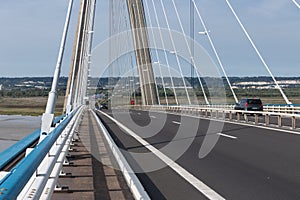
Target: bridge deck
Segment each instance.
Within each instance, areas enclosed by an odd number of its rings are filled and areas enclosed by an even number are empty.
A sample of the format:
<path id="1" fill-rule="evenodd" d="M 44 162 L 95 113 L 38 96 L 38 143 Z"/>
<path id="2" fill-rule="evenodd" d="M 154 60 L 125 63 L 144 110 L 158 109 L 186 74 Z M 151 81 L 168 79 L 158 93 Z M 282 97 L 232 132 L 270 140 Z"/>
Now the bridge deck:
<path id="1" fill-rule="evenodd" d="M 133 199 L 130 191 L 120 171 L 116 170 L 112 167 L 115 161 L 109 154 L 109 148 L 102 137 L 100 130 L 91 112 L 86 110 L 78 129 L 79 140 L 74 142 L 73 150 L 70 153 L 69 161 L 71 165 L 64 166 L 62 171 L 67 174 L 64 176 L 60 176 L 58 180 L 59 185 L 63 187 L 68 185 L 68 189 L 54 192 L 52 199 L 129 199 Z"/>

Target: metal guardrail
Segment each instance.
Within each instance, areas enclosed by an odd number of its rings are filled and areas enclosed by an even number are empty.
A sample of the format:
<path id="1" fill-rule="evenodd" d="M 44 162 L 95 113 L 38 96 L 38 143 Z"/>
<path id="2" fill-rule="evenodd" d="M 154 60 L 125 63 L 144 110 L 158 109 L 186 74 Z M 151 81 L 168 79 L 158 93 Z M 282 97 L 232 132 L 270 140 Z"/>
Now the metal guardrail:
<path id="1" fill-rule="evenodd" d="M 8 164 L 17 157 L 28 148 L 36 141 L 37 141 L 40 135 L 40 133 L 41 129 L 38 129 L 29 135 L 25 137 L 21 140 L 11 146 L 0 153 L 0 170 L 1 170 Z M 65 115 L 61 115 L 55 119 L 54 124 L 58 123 L 59 121 L 65 117 Z"/>
<path id="2" fill-rule="evenodd" d="M 93 114 L 108 144 L 113 155 L 119 166 L 119 168 L 123 175 L 127 183 L 127 184 L 131 191 L 135 199 L 144 200 L 149 200 L 150 198 L 139 180 L 127 161 L 112 138 L 102 122 L 101 121 L 97 116 L 99 114 L 92 111 Z M 113 121 L 119 125 L 117 126 L 122 126 L 119 122 L 115 121 Z M 107 116 L 105 117 L 109 117 L 110 116 L 102 112 L 101 113 L 105 115 Z"/>
<path id="3" fill-rule="evenodd" d="M 6 149 L 2 152 L 0 154 L 0 170 L 1 170 L 10 163 L 23 152 L 35 142 L 39 138 L 40 134 L 40 128 L 16 143 L 10 147 Z"/>
<path id="4" fill-rule="evenodd" d="M 264 105 L 264 111 L 271 112 L 281 113 L 298 114 L 300 113 L 300 105 L 298 104 L 289 105 L 285 104 L 266 104 L 268 105 Z M 223 109 L 234 110 L 235 105 L 229 104 L 213 104 L 209 105 L 203 104 L 201 105 L 182 105 L 181 107 L 199 108 L 218 108 Z"/>
<path id="5" fill-rule="evenodd" d="M 49 152 L 51 148 L 57 140 L 63 131 L 76 113 L 78 109 L 75 110 L 67 116 L 58 124 L 56 126 L 53 131 L 38 144 L 33 148 L 31 152 L 14 167 L 4 178 L 0 180 L 0 199 L 17 199 L 19 194 L 28 182 L 33 176 L 37 176 L 39 174 L 38 169 L 41 163 L 45 157 L 50 157 Z M 41 175 L 45 177 L 45 174 Z M 59 154 L 55 156 L 58 157 Z M 47 164 L 50 166 L 50 163 Z"/>
<path id="6" fill-rule="evenodd" d="M 246 123 L 251 123 L 255 125 L 262 125 L 266 126 L 275 125 L 278 127 L 282 127 L 285 126 L 290 128 L 294 130 L 299 127 L 300 119 L 300 112 L 296 112 L 298 108 L 292 111 L 283 113 L 282 112 L 264 111 L 260 112 L 256 111 L 245 111 L 229 109 L 225 108 L 205 107 L 201 107 L 195 106 L 196 107 L 176 106 L 160 106 L 152 105 L 150 106 L 130 106 L 134 109 L 151 110 L 176 113 L 185 114 L 195 116 L 200 116 L 208 118 L 212 118 L 216 119 L 241 122 Z M 249 115 L 254 115 L 252 122 Z M 264 116 L 261 118 L 258 116 Z"/>
<path id="7" fill-rule="evenodd" d="M 299 114 L 300 112 L 300 107 L 295 105 L 296 106 L 280 105 L 265 105 L 264 108 L 265 111 L 272 112 L 282 113 Z"/>

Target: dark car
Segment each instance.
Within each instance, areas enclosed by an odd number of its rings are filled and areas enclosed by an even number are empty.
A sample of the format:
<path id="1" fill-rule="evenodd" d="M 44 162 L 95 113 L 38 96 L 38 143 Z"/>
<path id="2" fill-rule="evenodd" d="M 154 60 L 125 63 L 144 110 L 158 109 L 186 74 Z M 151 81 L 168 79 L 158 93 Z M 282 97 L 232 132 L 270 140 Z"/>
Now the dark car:
<path id="1" fill-rule="evenodd" d="M 107 104 L 101 104 L 100 107 L 100 109 L 108 109 L 108 108 Z"/>
<path id="2" fill-rule="evenodd" d="M 263 111 L 263 105 L 262 101 L 258 98 L 243 98 L 245 99 L 241 99 L 241 101 L 235 105 L 234 109 L 237 110 L 254 111 Z"/>

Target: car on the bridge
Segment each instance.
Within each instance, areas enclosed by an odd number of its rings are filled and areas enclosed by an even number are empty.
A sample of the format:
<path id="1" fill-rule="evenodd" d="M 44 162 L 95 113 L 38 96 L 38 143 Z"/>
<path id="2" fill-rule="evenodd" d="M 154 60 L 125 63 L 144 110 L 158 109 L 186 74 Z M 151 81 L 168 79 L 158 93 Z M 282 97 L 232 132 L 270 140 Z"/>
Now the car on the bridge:
<path id="1" fill-rule="evenodd" d="M 263 104 L 261 100 L 262 99 L 256 98 L 243 98 L 238 104 L 237 102 L 234 108 L 236 110 L 255 111 L 263 111 Z"/>
<path id="2" fill-rule="evenodd" d="M 100 105 L 100 109 L 108 109 L 108 105 L 104 103 Z"/>

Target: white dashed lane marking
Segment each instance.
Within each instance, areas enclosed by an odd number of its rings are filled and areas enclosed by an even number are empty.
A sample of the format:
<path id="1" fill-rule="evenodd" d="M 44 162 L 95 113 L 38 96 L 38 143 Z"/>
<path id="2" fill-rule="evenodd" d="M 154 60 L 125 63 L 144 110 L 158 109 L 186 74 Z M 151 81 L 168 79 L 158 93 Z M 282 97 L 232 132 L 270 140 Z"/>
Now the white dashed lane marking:
<path id="1" fill-rule="evenodd" d="M 225 134 L 221 133 L 217 133 L 218 135 L 229 138 L 233 139 L 237 139 L 237 137 Z"/>

